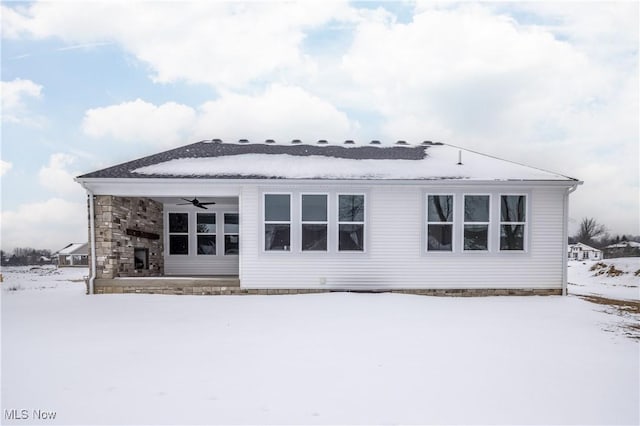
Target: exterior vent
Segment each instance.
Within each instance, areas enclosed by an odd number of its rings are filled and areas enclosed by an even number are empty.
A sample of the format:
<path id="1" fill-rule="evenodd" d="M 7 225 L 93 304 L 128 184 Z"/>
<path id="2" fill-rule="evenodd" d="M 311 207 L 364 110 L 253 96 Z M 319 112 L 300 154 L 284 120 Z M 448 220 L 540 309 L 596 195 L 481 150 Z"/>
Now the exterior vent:
<path id="1" fill-rule="evenodd" d="M 239 139 L 239 143 L 248 143 L 250 142 L 246 139 Z"/>
<path id="2" fill-rule="evenodd" d="M 300 139 L 293 139 L 292 142 L 292 144 L 298 144 L 302 143 Z"/>
<path id="3" fill-rule="evenodd" d="M 379 145 L 382 143 L 378 140 L 373 140 L 369 143 L 372 145 Z"/>
<path id="4" fill-rule="evenodd" d="M 347 140 L 343 143 L 346 145 L 352 145 L 356 143 L 352 140 Z"/>
<path id="5" fill-rule="evenodd" d="M 317 144 L 325 145 L 328 144 L 327 140 L 321 139 L 322 140 L 318 140 Z"/>
<path id="6" fill-rule="evenodd" d="M 212 143 L 216 143 L 217 144 L 222 143 L 222 141 L 223 140 L 219 139 L 215 138 L 217 139 L 212 139 L 211 141 Z"/>
<path id="7" fill-rule="evenodd" d="M 275 142 L 275 140 L 271 139 L 267 139 L 266 138 L 265 143 L 270 144 L 276 143 Z"/>
<path id="8" fill-rule="evenodd" d="M 402 140 L 398 140 L 396 143 L 396 145 L 400 145 L 405 146 L 409 144 L 406 141 Z"/>

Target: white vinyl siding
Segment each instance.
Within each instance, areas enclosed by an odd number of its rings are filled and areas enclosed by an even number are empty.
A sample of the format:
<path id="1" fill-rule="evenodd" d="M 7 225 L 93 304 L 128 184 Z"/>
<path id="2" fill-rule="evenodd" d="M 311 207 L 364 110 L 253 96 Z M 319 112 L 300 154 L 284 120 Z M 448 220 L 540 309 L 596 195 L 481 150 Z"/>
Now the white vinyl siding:
<path id="1" fill-rule="evenodd" d="M 566 243 L 563 239 L 563 204 L 565 187 L 541 186 L 518 187 L 516 192 L 512 186 L 498 184 L 482 188 L 482 194 L 491 195 L 491 219 L 495 226 L 490 226 L 490 251 L 477 255 L 473 252 L 464 252 L 460 247 L 445 256 L 433 256 L 426 249 L 426 194 L 444 193 L 440 185 L 340 185 L 319 182 L 297 185 L 293 191 L 291 186 L 247 185 L 242 192 L 241 207 L 242 286 L 246 288 L 320 288 L 343 289 L 444 288 L 562 288 L 562 273 L 566 260 Z M 261 248 L 262 198 L 265 193 L 278 192 L 284 189 L 292 191 L 292 200 L 300 200 L 299 194 L 323 192 L 328 194 L 329 206 L 328 228 L 328 251 L 318 253 L 295 250 L 275 256 Z M 337 250 L 338 214 L 337 194 L 366 194 L 365 227 L 366 252 L 353 256 Z M 499 251 L 499 208 L 501 194 L 526 194 L 527 207 L 526 252 Z M 449 186 L 447 193 L 453 194 L 455 206 L 462 206 L 463 195 L 472 193 L 470 186 Z M 458 208 L 455 215 L 454 241 L 462 241 L 463 209 Z M 293 223 L 299 223 L 299 217 L 293 217 Z M 296 204 L 292 211 L 301 211 Z"/>

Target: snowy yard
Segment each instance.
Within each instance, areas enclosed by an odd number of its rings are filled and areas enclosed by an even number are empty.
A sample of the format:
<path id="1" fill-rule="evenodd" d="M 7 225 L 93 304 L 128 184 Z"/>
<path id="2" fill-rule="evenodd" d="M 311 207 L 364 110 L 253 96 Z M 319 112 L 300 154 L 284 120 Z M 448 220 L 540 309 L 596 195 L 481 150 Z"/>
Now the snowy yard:
<path id="1" fill-rule="evenodd" d="M 567 424 L 639 424 L 640 346 L 632 331 L 640 324 L 638 311 L 618 311 L 615 306 L 591 302 L 575 296 L 446 298 L 390 294 L 360 294 L 340 293 L 279 296 L 240 296 L 84 295 L 83 270 L 4 268 L 2 288 L 2 424 L 395 424 Z M 638 302 L 638 278 L 632 275 L 640 266 L 637 259 L 628 260 L 630 275 L 592 277 L 591 263 L 572 262 L 569 271 L 570 291 Z M 34 419 L 44 413 L 55 414 L 55 419 Z"/>

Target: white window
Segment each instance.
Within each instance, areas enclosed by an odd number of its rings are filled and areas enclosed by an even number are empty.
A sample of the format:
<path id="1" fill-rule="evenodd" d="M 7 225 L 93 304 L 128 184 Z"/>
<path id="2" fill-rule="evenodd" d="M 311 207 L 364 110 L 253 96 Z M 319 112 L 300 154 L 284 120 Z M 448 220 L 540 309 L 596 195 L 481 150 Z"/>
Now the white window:
<path id="1" fill-rule="evenodd" d="M 525 247 L 526 225 L 527 227 L 526 216 L 526 195 L 501 195 L 500 238 L 500 250 L 505 251 L 524 251 Z"/>
<path id="2" fill-rule="evenodd" d="M 464 195 L 464 214 L 463 237 L 463 249 L 466 251 L 489 251 L 490 201 L 490 195 Z"/>
<path id="3" fill-rule="evenodd" d="M 189 217 L 188 213 L 169 213 L 169 255 L 189 255 Z"/>
<path id="4" fill-rule="evenodd" d="M 199 255 L 217 255 L 216 246 L 216 213 L 197 213 L 196 221 L 197 253 Z"/>
<path id="5" fill-rule="evenodd" d="M 290 251 L 291 243 L 291 198 L 289 194 L 264 194 L 264 225 L 265 251 Z"/>
<path id="6" fill-rule="evenodd" d="M 449 252 L 453 251 L 453 212 L 454 202 L 453 195 L 427 195 L 427 251 L 439 252 Z"/>
<path id="7" fill-rule="evenodd" d="M 364 237 L 365 235 L 365 196 L 362 194 L 340 194 L 338 197 L 338 251 L 364 251 L 365 247 Z"/>
<path id="8" fill-rule="evenodd" d="M 327 231 L 328 227 L 327 202 L 327 195 L 323 194 L 303 194 L 301 197 L 301 249 L 304 251 L 327 251 Z"/>
<path id="9" fill-rule="evenodd" d="M 224 213 L 224 255 L 239 255 L 239 213 Z"/>

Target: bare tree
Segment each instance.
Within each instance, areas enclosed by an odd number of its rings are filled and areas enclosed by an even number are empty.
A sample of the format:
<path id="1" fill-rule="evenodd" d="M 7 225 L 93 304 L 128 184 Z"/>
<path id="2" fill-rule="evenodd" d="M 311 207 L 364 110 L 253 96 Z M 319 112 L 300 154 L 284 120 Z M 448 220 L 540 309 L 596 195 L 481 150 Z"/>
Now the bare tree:
<path id="1" fill-rule="evenodd" d="M 588 218 L 586 217 L 581 220 L 578 232 L 573 238 L 577 241 L 589 245 L 593 244 L 595 239 L 601 235 L 605 234 L 606 230 L 605 226 L 599 223 L 593 218 Z"/>

